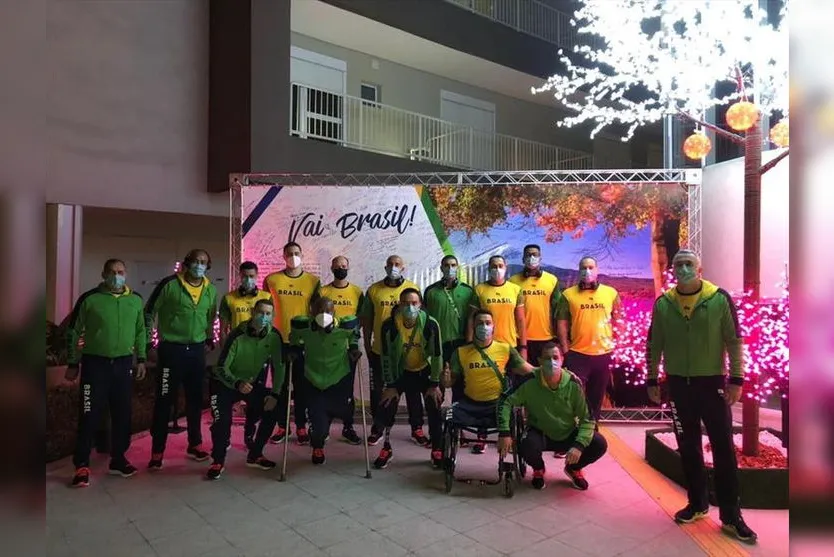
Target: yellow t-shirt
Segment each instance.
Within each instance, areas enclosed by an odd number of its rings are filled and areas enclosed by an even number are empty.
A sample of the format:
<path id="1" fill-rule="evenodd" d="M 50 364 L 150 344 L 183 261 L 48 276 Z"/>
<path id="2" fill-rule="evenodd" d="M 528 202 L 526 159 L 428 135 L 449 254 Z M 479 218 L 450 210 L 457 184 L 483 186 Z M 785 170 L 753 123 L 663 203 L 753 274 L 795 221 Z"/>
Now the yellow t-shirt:
<path id="1" fill-rule="evenodd" d="M 331 283 L 320 288 L 320 296 L 330 298 L 334 304 L 336 318 L 340 318 L 348 316 L 355 316 L 359 315 L 360 308 L 362 299 L 364 295 L 360 287 L 350 283 L 343 287 L 336 287 Z"/>
<path id="2" fill-rule="evenodd" d="M 294 278 L 287 276 L 283 270 L 267 276 L 264 281 L 264 289 L 270 293 L 275 304 L 274 326 L 278 329 L 283 339 L 289 339 L 291 330 L 290 324 L 293 317 L 308 315 L 310 302 L 319 289 L 320 283 L 319 278 L 305 271 L 299 276 Z"/>
<path id="3" fill-rule="evenodd" d="M 581 290 L 576 284 L 563 292 L 559 307 L 557 319 L 569 321 L 570 350 L 587 355 L 599 355 L 611 352 L 614 348 L 613 333 L 611 319 L 613 307 L 619 303 L 619 294 L 614 288 L 604 285 L 600 285 L 594 290 Z"/>
<path id="4" fill-rule="evenodd" d="M 270 293 L 259 289 L 252 293 L 242 294 L 238 288 L 229 292 L 222 299 L 219 312 L 221 321 L 224 325 L 229 325 L 232 330 L 251 318 L 253 309 L 256 303 L 260 300 L 267 300 L 271 299 Z"/>
<path id="5" fill-rule="evenodd" d="M 195 305 L 198 304 L 203 291 L 205 286 L 208 282 L 208 278 L 204 277 L 199 286 L 194 286 L 188 282 L 185 278 L 183 273 L 177 273 L 177 276 L 180 282 L 184 287 L 191 297 Z"/>
<path id="6" fill-rule="evenodd" d="M 540 276 L 534 276 L 526 277 L 523 272 L 512 276 L 509 280 L 521 287 L 521 292 L 524 298 L 527 340 L 540 341 L 549 341 L 553 339 L 554 333 L 552 324 L 555 313 L 555 304 L 558 300 L 558 279 L 555 275 L 543 271 Z"/>
<path id="7" fill-rule="evenodd" d="M 494 324 L 493 339 L 506 343 L 513 347 L 517 346 L 518 334 L 515 318 L 515 308 L 524 305 L 524 300 L 520 286 L 509 281 L 505 281 L 501 286 L 494 286 L 485 281 L 474 287 L 479 308 L 488 310 L 492 313 Z"/>
<path id="8" fill-rule="evenodd" d="M 458 378 L 462 377 L 464 382 L 464 393 L 469 399 L 482 402 L 493 401 L 500 397 L 504 389 L 505 378 L 508 366 L 513 369 L 522 366 L 524 362 L 514 347 L 506 343 L 495 340 L 487 347 L 481 349 L 494 362 L 502 377 L 500 381 L 492 367 L 482 356 L 473 343 L 466 344 L 456 349 L 450 364 L 452 373 Z"/>
<path id="9" fill-rule="evenodd" d="M 383 322 L 390 317 L 392 308 L 398 304 L 400 294 L 404 289 L 413 288 L 420 291 L 416 284 L 405 279 L 399 286 L 393 287 L 387 286 L 382 280 L 373 284 L 368 288 L 360 315 L 364 318 L 373 320 L 372 352 L 378 355 L 382 354 L 382 338 L 381 331 Z"/>
<path id="10" fill-rule="evenodd" d="M 428 359 L 425 354 L 422 332 L 416 323 L 413 328 L 405 328 L 402 315 L 398 314 L 394 319 L 403 347 L 403 354 L 405 355 L 404 366 L 405 370 L 411 372 L 419 372 L 429 366 Z"/>
<path id="11" fill-rule="evenodd" d="M 676 296 L 681 313 L 688 319 L 691 317 L 694 308 L 700 298 L 702 290 L 691 294 L 684 295 L 679 292 L 676 292 Z"/>

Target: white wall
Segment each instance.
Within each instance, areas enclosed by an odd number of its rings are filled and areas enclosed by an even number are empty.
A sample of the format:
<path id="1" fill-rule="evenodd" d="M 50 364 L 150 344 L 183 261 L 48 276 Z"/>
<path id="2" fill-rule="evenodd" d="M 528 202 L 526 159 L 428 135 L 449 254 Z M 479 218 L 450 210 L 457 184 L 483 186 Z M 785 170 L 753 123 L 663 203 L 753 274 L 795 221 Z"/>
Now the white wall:
<path id="1" fill-rule="evenodd" d="M 208 1 L 200 0 L 110 2 L 75 0 L 47 0 L 46 52 L 48 83 L 47 128 L 50 140 L 47 162 L 46 202 L 216 215 L 227 215 L 227 195 L 206 193 L 206 169 L 208 114 Z"/>
<path id="2" fill-rule="evenodd" d="M 702 263 L 705 278 L 715 282 L 727 290 L 742 291 L 743 284 L 744 163 L 742 157 L 733 160 L 706 167 L 703 172 L 702 197 Z M 780 283 L 788 261 L 789 247 L 789 158 L 785 158 L 762 177 L 761 216 L 761 286 L 760 293 L 762 297 L 775 297 L 781 294 Z M 774 150 L 763 153 L 763 162 L 767 162 L 779 154 L 782 150 Z"/>

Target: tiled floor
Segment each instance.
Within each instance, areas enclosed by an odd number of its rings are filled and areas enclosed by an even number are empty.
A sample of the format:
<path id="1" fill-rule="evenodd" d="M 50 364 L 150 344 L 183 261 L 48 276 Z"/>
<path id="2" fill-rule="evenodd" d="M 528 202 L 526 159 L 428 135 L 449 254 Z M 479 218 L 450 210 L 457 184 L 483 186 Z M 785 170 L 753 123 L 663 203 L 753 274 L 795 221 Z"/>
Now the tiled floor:
<path id="1" fill-rule="evenodd" d="M 373 472 L 373 479 L 366 479 L 362 448 L 339 443 L 339 427 L 334 427 L 325 466 L 315 467 L 309 461 L 309 447 L 290 447 L 287 482 L 279 483 L 277 473 L 245 469 L 239 427 L 233 428 L 234 442 L 222 480 L 210 483 L 201 479 L 208 463 L 194 463 L 184 458 L 185 434 L 171 436 L 163 471 L 153 474 L 145 472 L 150 438 L 135 440 L 128 456 L 142 471 L 130 480 L 105 475 L 106 457 L 97 457 L 93 467 L 93 483 L 88 489 L 74 490 L 66 486 L 72 471 L 70 462 L 50 466 L 47 475 L 48 517 L 48 556 L 91 556 L 95 555 L 181 557 L 282 556 L 379 557 L 419 556 L 490 557 L 495 555 L 554 556 L 697 556 L 705 553 L 664 513 L 611 457 L 606 456 L 586 472 L 592 488 L 585 493 L 569 488 L 561 469 L 562 461 L 548 458 L 548 488 L 540 493 L 523 484 L 511 500 L 503 497 L 498 486 L 457 483 L 449 496 L 443 493 L 443 475 L 429 466 L 428 451 L 408 442 L 408 426 L 398 426 L 393 433 L 395 457 L 388 469 Z M 459 467 L 460 475 L 487 478 L 497 472 L 497 456 L 490 452 L 480 456 L 462 454 Z M 281 446 L 269 445 L 266 456 L 280 461 Z"/>

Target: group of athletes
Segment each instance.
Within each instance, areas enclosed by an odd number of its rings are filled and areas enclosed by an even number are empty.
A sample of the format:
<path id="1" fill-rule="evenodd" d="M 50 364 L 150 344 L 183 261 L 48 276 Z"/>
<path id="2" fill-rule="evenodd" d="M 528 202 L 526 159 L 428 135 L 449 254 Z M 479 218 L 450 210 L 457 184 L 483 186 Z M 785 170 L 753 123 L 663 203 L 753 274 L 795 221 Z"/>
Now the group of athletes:
<path id="1" fill-rule="evenodd" d="M 89 461 L 93 436 L 104 407 L 110 405 L 113 438 L 109 473 L 129 477 L 138 471 L 124 456 L 130 441 L 130 390 L 135 360 L 136 379 L 143 379 L 151 329 L 158 332 L 156 387 L 149 470 L 162 469 L 174 394 L 180 385 L 185 393 L 188 443 L 186 455 L 197 461 L 212 460 L 205 477 L 214 481 L 224 474 L 235 403 L 246 401 L 244 434 L 248 467 L 271 471 L 277 464 L 263 455 L 266 444 L 290 442 L 289 396 L 292 400 L 295 443 L 311 446 L 311 460 L 317 466 L 325 463 L 325 448 L 334 418 L 341 421 L 344 442 L 382 446 L 373 467 L 387 468 L 394 455 L 390 437 L 401 395 L 405 395 L 412 441 L 429 449 L 433 466 L 443 467 L 443 418 L 440 410 L 447 388 L 452 391 L 451 419 L 462 424 L 493 424 L 498 433 L 497 449 L 502 456 L 515 449 L 532 468 L 532 487 L 545 488 L 545 450 L 564 459 L 564 471 L 574 488 L 589 489 L 583 469 L 603 456 L 608 445 L 596 426 L 610 377 L 620 299 L 616 289 L 599 282 L 596 259 L 586 256 L 579 261 L 577 284 L 561 290 L 557 277 L 543 270 L 539 245 L 524 246 L 522 272 L 507 277 L 507 263 L 500 254 L 489 258 L 488 280 L 472 287 L 459 279 L 459 260 L 450 254 L 440 261 L 442 278 L 423 292 L 405 277 L 406 261 L 394 254 L 386 259 L 383 277 L 365 290 L 349 281 L 350 261 L 342 255 L 331 260 L 332 282 L 322 286 L 318 277 L 303 270 L 303 248 L 292 241 L 283 247 L 284 269 L 268 275 L 259 286 L 257 264 L 248 261 L 240 265 L 240 284 L 219 300 L 222 351 L 210 377 L 211 452 L 204 450 L 200 425 L 207 352 L 215 348 L 213 327 L 218 310 L 217 291 L 206 274 L 212 262 L 206 250 L 194 249 L 184 258 L 182 270 L 161 280 L 146 303 L 126 284 L 126 267 L 120 259 L 107 260 L 102 271 L 103 283 L 79 297 L 70 320 L 68 381 L 81 376 L 81 415 L 72 486 L 90 485 Z M 697 255 L 681 250 L 674 261 L 679 288 L 699 288 L 694 292 L 674 291 L 678 315 L 656 303 L 649 341 L 649 397 L 659 402 L 656 378 L 661 355 L 667 362 L 690 352 L 679 347 L 685 341 L 662 333 L 696 317 L 691 311 L 708 300 L 723 326 L 735 309 L 722 291 L 701 280 Z M 735 457 L 714 449 L 723 520 L 739 538 L 755 536 L 743 522 L 727 470 L 735 467 Z M 369 364 L 372 425 L 364 441 L 354 429 L 354 384 L 361 355 L 360 340 Z M 680 523 L 705 517 L 705 479 L 686 465 L 690 503 L 674 517 Z M 727 393 L 738 401 L 741 370 L 734 339 L 741 339 L 737 329 L 717 332 L 721 355 L 728 349 L 733 365 Z M 723 365 L 704 356 L 695 368 L 681 361 L 681 375 L 707 376 L 705 383 L 724 373 Z M 701 420 L 700 409 L 689 408 L 685 435 L 678 430 L 684 458 L 696 458 L 692 420 Z M 510 431 L 510 411 L 524 406 L 527 426 L 523 437 L 514 440 Z M 487 427 L 473 439 L 461 439 L 476 455 L 485 452 Z M 424 413 L 428 423 L 428 437 L 423 430 Z M 703 284 L 712 289 L 706 299 Z"/>

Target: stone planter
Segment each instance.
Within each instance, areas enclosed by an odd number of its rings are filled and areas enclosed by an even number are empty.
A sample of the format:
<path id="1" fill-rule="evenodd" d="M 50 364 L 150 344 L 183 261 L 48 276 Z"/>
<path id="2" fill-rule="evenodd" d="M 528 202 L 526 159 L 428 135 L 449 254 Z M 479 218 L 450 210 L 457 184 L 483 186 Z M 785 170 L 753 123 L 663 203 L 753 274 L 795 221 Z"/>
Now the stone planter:
<path id="1" fill-rule="evenodd" d="M 738 475 L 742 508 L 763 509 L 787 509 L 789 500 L 789 469 L 769 469 L 739 468 Z M 669 447 L 655 435 L 662 433 L 673 433 L 672 428 L 646 430 L 645 458 L 651 466 L 679 485 L 685 485 L 680 456 L 677 450 Z M 712 467 L 707 466 L 710 503 L 716 505 Z M 781 438 L 781 433 L 770 429 L 766 429 L 775 436 Z M 733 433 L 740 433 L 741 428 L 735 427 Z"/>

